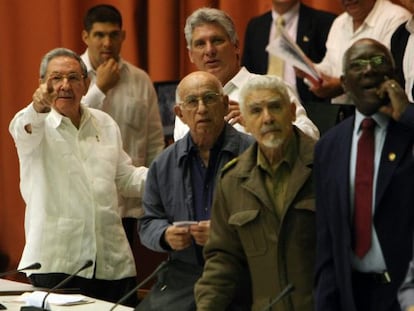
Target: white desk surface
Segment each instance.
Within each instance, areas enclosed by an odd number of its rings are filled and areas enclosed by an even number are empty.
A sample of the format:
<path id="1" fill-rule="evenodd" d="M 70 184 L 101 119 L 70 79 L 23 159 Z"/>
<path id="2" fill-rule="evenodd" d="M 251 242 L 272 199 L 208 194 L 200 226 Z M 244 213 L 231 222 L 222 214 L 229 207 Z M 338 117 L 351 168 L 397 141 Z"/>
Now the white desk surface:
<path id="1" fill-rule="evenodd" d="M 94 302 L 90 303 L 83 304 L 70 306 L 62 306 L 52 305 L 51 308 L 52 311 L 109 311 L 114 304 L 112 303 L 96 299 Z M 21 307 L 24 303 L 16 301 L 19 295 L 13 295 L 9 296 L 0 296 L 0 303 L 5 306 L 7 311 L 19 311 Z M 133 308 L 124 306 L 119 304 L 113 311 L 127 311 L 134 310 Z"/>
<path id="2" fill-rule="evenodd" d="M 4 279 L 0 279 L 0 296 L 5 295 L 10 295 L 19 294 L 25 292 L 30 292 L 35 290 L 37 289 L 30 284 L 29 284 L 18 282 L 8 280 Z"/>
<path id="3" fill-rule="evenodd" d="M 16 301 L 22 292 L 31 292 L 37 289 L 32 286 L 33 285 L 8 280 L 0 279 L 0 303 L 5 306 L 7 311 L 20 311 L 20 307 L 24 305 L 24 303 Z M 52 311 L 109 311 L 114 304 L 110 302 L 94 299 L 94 302 L 85 304 L 70 306 L 60 306 L 52 305 Z M 133 308 L 127 307 L 122 305 L 118 305 L 114 311 L 123 311 L 134 310 Z"/>

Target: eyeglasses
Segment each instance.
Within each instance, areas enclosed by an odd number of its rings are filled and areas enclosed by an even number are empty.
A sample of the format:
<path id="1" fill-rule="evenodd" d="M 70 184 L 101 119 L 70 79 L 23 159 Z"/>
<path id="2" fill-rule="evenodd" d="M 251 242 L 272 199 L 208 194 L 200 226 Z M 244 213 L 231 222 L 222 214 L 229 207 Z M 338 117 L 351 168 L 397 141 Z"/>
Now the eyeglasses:
<path id="1" fill-rule="evenodd" d="M 200 100 L 207 106 L 211 106 L 219 102 L 219 100 L 222 96 L 222 94 L 212 92 L 209 92 L 205 93 L 200 96 L 196 96 L 192 95 L 185 98 L 183 102 L 180 104 L 184 110 L 192 110 L 197 108 L 199 104 Z"/>
<path id="2" fill-rule="evenodd" d="M 382 66 L 387 63 L 387 60 L 385 56 L 381 55 L 376 55 L 378 56 L 374 56 L 369 59 L 356 59 L 350 62 L 349 66 L 349 70 L 350 69 L 358 71 L 361 71 L 366 68 L 367 65 L 370 65 L 371 67 L 378 68 Z"/>
<path id="3" fill-rule="evenodd" d="M 64 79 L 67 79 L 67 82 L 72 85 L 79 83 L 80 83 L 84 76 L 78 73 L 71 73 L 64 75 L 66 74 L 56 73 L 52 73 L 48 78 L 48 80 L 51 80 L 52 84 L 56 86 L 57 85 L 59 85 L 63 83 Z"/>

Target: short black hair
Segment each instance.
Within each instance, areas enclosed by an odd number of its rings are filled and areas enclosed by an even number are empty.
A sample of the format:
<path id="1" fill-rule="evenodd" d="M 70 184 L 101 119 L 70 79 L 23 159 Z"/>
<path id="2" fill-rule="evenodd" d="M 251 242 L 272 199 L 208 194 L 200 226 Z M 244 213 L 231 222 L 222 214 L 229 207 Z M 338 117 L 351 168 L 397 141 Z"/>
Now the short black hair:
<path id="1" fill-rule="evenodd" d="M 94 23 L 111 23 L 119 25 L 122 29 L 122 17 L 118 9 L 111 5 L 105 4 L 101 4 L 103 5 L 98 5 L 93 7 L 88 10 L 84 18 L 84 28 L 88 33 L 92 28 Z"/>

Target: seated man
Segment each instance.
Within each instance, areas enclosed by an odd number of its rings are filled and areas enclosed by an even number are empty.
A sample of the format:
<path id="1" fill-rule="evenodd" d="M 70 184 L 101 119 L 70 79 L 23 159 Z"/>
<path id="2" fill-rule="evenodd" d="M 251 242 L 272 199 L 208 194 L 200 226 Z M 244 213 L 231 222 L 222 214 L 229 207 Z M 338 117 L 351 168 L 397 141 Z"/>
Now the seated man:
<path id="1" fill-rule="evenodd" d="M 230 160 L 237 156 L 253 142 L 251 137 L 236 130 L 223 119 L 228 112 L 228 97 L 223 94 L 223 89 L 218 79 L 210 73 L 199 71 L 189 74 L 177 86 L 177 103 L 175 107 L 175 113 L 190 129 L 189 133 L 169 147 L 156 158 L 150 167 L 143 198 L 144 214 L 140 222 L 140 236 L 142 244 L 151 249 L 156 251 L 169 253 L 168 269 L 159 275 L 157 283 L 144 301 L 138 305 L 138 310 L 159 310 L 168 305 L 170 310 L 196 310 L 193 295 L 193 286 L 201 274 L 204 264 L 202 249 L 209 235 L 211 206 L 216 177 L 223 166 Z M 194 221 L 192 225 L 173 224 L 180 221 Z"/>

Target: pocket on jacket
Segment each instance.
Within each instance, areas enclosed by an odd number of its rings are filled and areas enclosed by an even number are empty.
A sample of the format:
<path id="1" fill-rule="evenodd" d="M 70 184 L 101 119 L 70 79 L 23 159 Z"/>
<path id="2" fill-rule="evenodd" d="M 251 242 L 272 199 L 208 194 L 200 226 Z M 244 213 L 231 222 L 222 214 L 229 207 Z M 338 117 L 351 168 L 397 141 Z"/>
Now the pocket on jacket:
<path id="1" fill-rule="evenodd" d="M 313 198 L 308 198 L 310 199 L 305 199 L 300 201 L 296 203 L 295 202 L 294 208 L 296 209 L 300 209 L 307 210 L 313 212 L 315 212 L 315 199 Z"/>
<path id="2" fill-rule="evenodd" d="M 235 226 L 239 234 L 241 242 L 245 251 L 247 256 L 251 257 L 263 255 L 266 251 L 267 247 L 266 242 L 265 233 L 263 229 L 262 224 L 259 219 L 260 211 L 261 210 L 254 209 L 250 210 L 245 210 L 235 213 L 230 216 L 228 221 L 230 225 Z"/>

